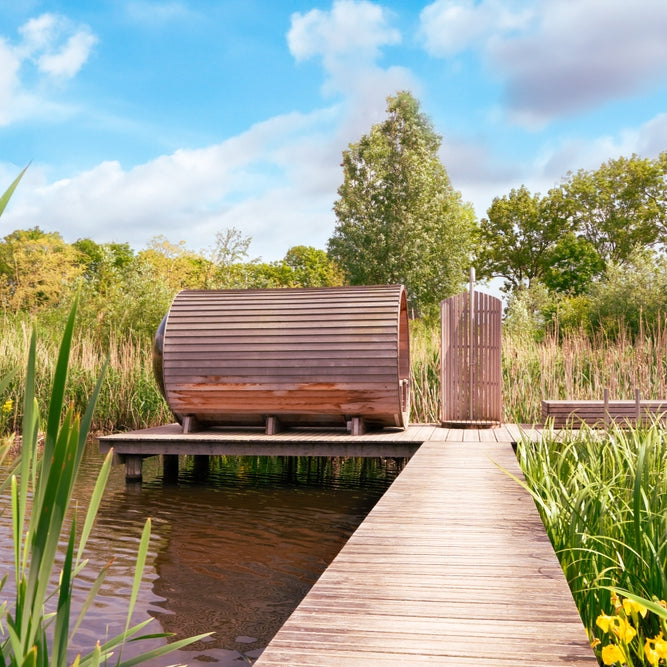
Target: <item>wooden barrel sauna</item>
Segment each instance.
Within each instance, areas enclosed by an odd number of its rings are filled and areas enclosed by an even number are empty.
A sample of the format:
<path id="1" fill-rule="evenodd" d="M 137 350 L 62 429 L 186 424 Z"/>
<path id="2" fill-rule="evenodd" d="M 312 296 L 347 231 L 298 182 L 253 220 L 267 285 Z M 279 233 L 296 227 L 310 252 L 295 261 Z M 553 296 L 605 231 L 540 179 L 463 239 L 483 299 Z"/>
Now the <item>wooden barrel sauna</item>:
<path id="1" fill-rule="evenodd" d="M 176 296 L 156 335 L 153 359 L 156 378 L 169 405 L 186 432 L 208 426 L 262 426 L 274 433 L 278 426 L 340 426 L 359 432 L 364 427 L 407 427 L 409 404 L 409 340 L 406 291 L 402 284 L 358 287 L 239 290 L 184 290 Z"/>

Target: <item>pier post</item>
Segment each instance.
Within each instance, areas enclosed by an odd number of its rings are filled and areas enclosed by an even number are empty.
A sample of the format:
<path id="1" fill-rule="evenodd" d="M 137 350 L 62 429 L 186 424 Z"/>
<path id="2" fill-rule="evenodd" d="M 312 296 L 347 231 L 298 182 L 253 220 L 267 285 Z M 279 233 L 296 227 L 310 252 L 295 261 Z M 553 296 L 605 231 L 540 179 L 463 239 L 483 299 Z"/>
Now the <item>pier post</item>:
<path id="1" fill-rule="evenodd" d="M 171 482 L 175 482 L 178 480 L 179 466 L 179 458 L 177 454 L 163 454 L 162 458 L 163 460 L 163 477 L 165 481 Z"/>
<path id="2" fill-rule="evenodd" d="M 143 457 L 139 455 L 125 455 L 125 472 L 126 482 L 142 482 L 142 463 Z"/>

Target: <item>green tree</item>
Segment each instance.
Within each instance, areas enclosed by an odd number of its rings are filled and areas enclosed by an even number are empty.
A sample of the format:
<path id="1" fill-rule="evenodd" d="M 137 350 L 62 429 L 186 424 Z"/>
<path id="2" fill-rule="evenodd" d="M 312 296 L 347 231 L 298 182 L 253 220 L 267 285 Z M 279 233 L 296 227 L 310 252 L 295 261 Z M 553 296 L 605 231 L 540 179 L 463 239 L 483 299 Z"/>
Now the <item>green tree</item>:
<path id="1" fill-rule="evenodd" d="M 71 245 L 67 244 L 58 232 L 45 232 L 38 227 L 25 230 L 16 230 L 6 236 L 0 244 L 0 302 L 4 308 L 13 312 L 24 311 L 34 312 L 44 307 L 57 305 L 70 290 L 81 272 L 81 268 L 78 263 L 78 253 Z"/>
<path id="2" fill-rule="evenodd" d="M 471 206 L 463 203 L 460 194 L 454 190 L 438 155 L 441 139 L 435 132 L 429 119 L 420 110 L 418 101 L 408 92 L 403 91 L 387 99 L 387 120 L 372 126 L 371 131 L 343 152 L 344 180 L 338 191 L 339 198 L 334 205 L 337 221 L 334 233 L 328 243 L 328 255 L 340 266 L 350 284 L 404 283 L 407 288 L 411 306 L 421 313 L 433 310 L 440 300 L 457 292 L 464 281 L 471 260 L 476 224 Z"/>
<path id="3" fill-rule="evenodd" d="M 510 293 L 524 287 L 530 287 L 533 281 L 542 277 L 549 252 L 559 237 L 569 231 L 567 216 L 563 214 L 566 204 L 557 192 L 545 197 L 530 193 L 524 185 L 517 189 L 512 189 L 509 195 L 495 198 L 480 225 L 480 239 L 477 257 L 477 272 L 480 278 L 501 277 L 505 279 L 504 290 Z"/>
<path id="4" fill-rule="evenodd" d="M 542 281 L 549 289 L 573 296 L 581 295 L 588 291 L 594 279 L 603 273 L 605 266 L 603 261 L 590 241 L 570 231 L 562 235 L 545 253 L 542 274 Z"/>
<path id="5" fill-rule="evenodd" d="M 289 284 L 296 287 L 319 287 L 338 286 L 343 284 L 344 277 L 340 269 L 335 262 L 330 259 L 325 251 L 313 247 L 300 245 L 294 246 L 288 250 L 282 263 L 288 268 Z"/>
<path id="6" fill-rule="evenodd" d="M 166 237 L 159 235 L 150 240 L 146 248 L 139 253 L 139 259 L 150 265 L 168 287 L 175 292 L 187 288 L 207 288 L 213 268 L 210 261 L 201 255 L 186 248 L 184 240 L 176 244 L 169 242 Z"/>
<path id="7" fill-rule="evenodd" d="M 570 212 L 573 228 L 591 242 L 604 262 L 624 262 L 638 249 L 667 245 L 667 151 L 656 160 L 641 158 L 636 155 L 610 160 L 594 171 L 581 170 L 574 174 L 569 174 L 569 178 L 561 187 L 563 195 L 570 203 Z"/>

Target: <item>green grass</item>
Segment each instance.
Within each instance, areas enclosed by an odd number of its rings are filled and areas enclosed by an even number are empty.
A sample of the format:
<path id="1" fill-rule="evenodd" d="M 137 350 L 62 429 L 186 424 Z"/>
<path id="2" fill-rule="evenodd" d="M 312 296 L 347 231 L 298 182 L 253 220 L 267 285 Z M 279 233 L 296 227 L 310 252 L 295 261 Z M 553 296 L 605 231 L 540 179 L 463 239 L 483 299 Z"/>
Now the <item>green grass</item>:
<path id="1" fill-rule="evenodd" d="M 112 452 L 107 456 L 100 470 L 80 532 L 76 530 L 79 517 L 70 508 L 79 469 L 98 397 L 103 385 L 102 378 L 95 383 L 82 415 L 69 402 L 67 380 L 75 313 L 73 309 L 65 329 L 61 344 L 54 358 L 52 378 L 44 412 L 40 407 L 36 392 L 38 369 L 38 344 L 34 333 L 29 339 L 25 364 L 21 434 L 21 450 L 9 475 L 0 482 L 0 487 L 10 489 L 14 552 L 14 599 L 0 604 L 0 664 L 21 667 L 63 667 L 72 661 L 70 648 L 80 623 L 85 616 L 109 569 L 110 563 L 98 574 L 81 609 L 72 609 L 73 585 L 86 566 L 85 547 L 93 526 L 111 466 Z M 167 644 L 125 661 L 122 654 L 125 643 L 166 634 L 143 635 L 144 628 L 152 618 L 133 625 L 132 620 L 150 539 L 150 519 L 145 525 L 138 552 L 134 581 L 129 600 L 126 625 L 121 633 L 91 647 L 89 653 L 74 657 L 74 665 L 91 666 L 115 664 L 126 667 L 148 661 L 198 640 L 207 635 Z M 0 377 L 0 395 L 7 391 L 16 376 L 15 372 Z M 0 450 L 0 458 L 6 459 L 9 445 L 5 444 Z M 60 544 L 66 544 L 65 553 L 61 553 Z M 43 444 L 39 444 L 39 434 L 43 432 Z M 0 583 L 3 589 L 8 575 Z"/>
<path id="2" fill-rule="evenodd" d="M 585 625 L 593 636 L 597 617 L 612 608 L 611 587 L 622 589 L 647 600 L 667 598 L 667 428 L 657 423 L 647 428 L 613 427 L 608 430 L 595 430 L 585 427 L 577 432 L 552 433 L 536 444 L 522 440 L 517 449 L 518 459 L 560 561 Z M 645 636 L 655 636 L 660 629 L 657 615 L 652 615 L 642 621 Z"/>

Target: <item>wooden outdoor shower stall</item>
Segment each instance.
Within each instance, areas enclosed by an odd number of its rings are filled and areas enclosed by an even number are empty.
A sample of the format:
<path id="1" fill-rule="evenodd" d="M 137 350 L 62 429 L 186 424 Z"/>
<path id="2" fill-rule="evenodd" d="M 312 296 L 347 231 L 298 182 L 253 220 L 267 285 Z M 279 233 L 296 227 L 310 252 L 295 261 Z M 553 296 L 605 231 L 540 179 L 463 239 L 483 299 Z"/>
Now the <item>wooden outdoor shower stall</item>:
<path id="1" fill-rule="evenodd" d="M 470 426 L 493 426 L 502 422 L 502 381 L 501 358 L 502 303 L 500 299 L 473 289 L 472 277 L 470 291 L 452 297 L 441 302 L 441 422 L 443 426 L 465 427 Z"/>
<path id="2" fill-rule="evenodd" d="M 407 427 L 410 402 L 409 380 L 410 368 L 406 290 L 401 284 L 361 287 L 236 290 L 185 290 L 176 296 L 156 335 L 153 360 L 156 377 L 167 402 L 187 433 L 208 426 L 264 426 L 267 433 L 274 433 L 282 426 L 341 426 L 358 435 L 365 427 Z"/>

